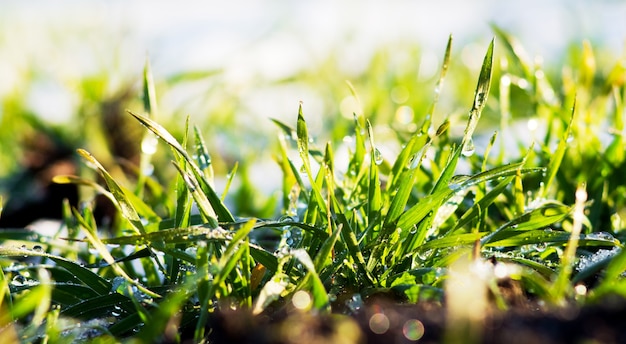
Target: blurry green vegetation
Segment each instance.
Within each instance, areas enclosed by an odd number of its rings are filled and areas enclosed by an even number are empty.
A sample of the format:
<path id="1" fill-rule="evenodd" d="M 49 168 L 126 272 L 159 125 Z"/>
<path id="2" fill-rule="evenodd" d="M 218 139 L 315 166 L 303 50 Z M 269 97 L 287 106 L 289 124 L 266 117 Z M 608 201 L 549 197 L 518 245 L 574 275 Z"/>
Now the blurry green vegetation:
<path id="1" fill-rule="evenodd" d="M 497 286 L 503 280 L 518 282 L 526 296 L 543 301 L 546 307 L 590 303 L 612 292 L 626 296 L 624 233 L 626 213 L 624 119 L 626 61 L 597 52 L 588 41 L 573 49 L 561 64 L 529 60 L 516 40 L 496 28 L 479 70 L 465 66 L 449 40 L 436 73 L 426 78 L 419 75 L 421 49 L 396 45 L 380 51 L 361 74 L 349 76 L 344 84 L 335 56 L 291 78 L 263 86 L 279 90 L 294 87 L 307 90 L 323 100 L 316 114 L 295 99 L 292 115 L 269 114 L 264 118 L 242 116 L 249 111 L 218 71 L 191 73 L 153 82 L 148 64 L 141 80 L 112 91 L 106 75 L 81 81 L 76 87 L 78 103 L 69 125 L 50 125 L 27 110 L 20 90 L 2 100 L 1 136 L 0 159 L 2 176 L 19 173 L 27 142 L 35 131 L 45 131 L 68 147 L 79 148 L 75 173 L 55 176 L 55 183 L 80 185 L 82 204 L 64 206 L 65 219 L 53 236 L 17 228 L 1 230 L 0 321 L 3 336 L 17 336 L 23 341 L 71 342 L 90 339 L 181 340 L 181 336 L 199 341 L 211 335 L 209 317 L 220 308 L 251 309 L 255 315 L 277 308 L 322 312 L 357 309 L 371 294 L 386 293 L 406 302 L 442 301 L 445 293 L 459 293 L 445 281 L 478 283 L 477 295 L 448 295 L 450 310 L 469 299 L 492 295 L 490 308 L 505 310 L 512 306 Z M 204 111 L 187 117 L 184 108 L 169 114 L 158 108 L 158 98 L 188 84 L 205 85 L 201 95 L 191 95 L 188 102 L 199 102 Z M 97 221 L 94 195 L 102 195 L 116 207 L 119 217 L 106 226 Z M 269 161 L 279 174 L 259 169 Z M 459 321 L 481 321 L 451 313 Z M 274 124 L 273 136 L 259 129 Z M 270 194 L 262 191 L 268 183 L 277 187 Z M 296 293 L 307 302 L 290 302 Z M 320 123 L 314 133 L 309 122 Z"/>

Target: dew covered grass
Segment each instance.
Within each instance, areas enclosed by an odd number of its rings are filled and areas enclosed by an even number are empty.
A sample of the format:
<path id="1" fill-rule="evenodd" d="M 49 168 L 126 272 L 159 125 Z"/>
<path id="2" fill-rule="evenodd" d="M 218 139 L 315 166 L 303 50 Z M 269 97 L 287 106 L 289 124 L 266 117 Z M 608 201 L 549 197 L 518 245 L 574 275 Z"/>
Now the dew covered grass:
<path id="1" fill-rule="evenodd" d="M 495 38 L 485 46 L 481 68 L 477 72 L 456 68 L 452 36 L 442 52 L 439 73 L 430 80 L 415 81 L 416 66 L 407 61 L 402 71 L 387 71 L 390 51 L 375 57 L 366 73 L 346 83 L 335 78 L 332 84 L 320 76 L 334 75 L 331 62 L 296 77 L 336 102 L 328 113 L 308 113 L 307 104 L 295 100 L 292 115 L 253 120 L 274 124 L 272 138 L 257 139 L 258 133 L 249 134 L 232 119 L 232 99 L 226 99 L 205 118 L 165 116 L 158 111 L 157 91 L 148 63 L 143 74 L 142 100 L 124 95 L 102 107 L 92 84 L 84 83 L 85 102 L 77 115 L 77 128 L 47 128 L 77 147 L 74 159 L 81 162 L 73 173 L 54 175 L 54 183 L 79 186 L 81 203 L 65 203 L 63 220 L 51 234 L 20 228 L 0 229 L 0 339 L 28 342 L 124 341 L 135 342 L 210 342 L 215 313 L 248 309 L 255 318 L 279 313 L 356 315 L 373 296 L 386 295 L 399 303 L 442 303 L 451 324 L 445 335 L 450 343 L 468 335 L 479 342 L 484 314 L 515 308 L 501 287 L 503 280 L 517 285 L 524 297 L 543 309 L 592 304 L 611 294 L 626 296 L 626 252 L 622 251 L 626 213 L 624 118 L 626 65 L 623 57 L 602 65 L 591 44 L 585 41 L 557 71 L 544 70 L 542 65 L 529 60 L 516 39 L 494 26 Z M 110 133 L 97 123 L 96 113 L 128 105 L 117 134 L 130 137 L 137 159 L 125 160 L 117 158 Z M 19 100 L 6 100 L 0 135 L 44 124 L 33 115 L 19 112 Z M 3 141 L 1 158 L 5 172 L 17 169 L 10 164 L 21 152 Z M 114 206 L 114 216 L 105 220 L 97 214 L 97 195 Z M 375 331 L 384 319 L 370 318 L 370 328 Z M 254 169 L 269 163 L 277 173 Z M 308 122 L 321 123 L 313 133 Z"/>

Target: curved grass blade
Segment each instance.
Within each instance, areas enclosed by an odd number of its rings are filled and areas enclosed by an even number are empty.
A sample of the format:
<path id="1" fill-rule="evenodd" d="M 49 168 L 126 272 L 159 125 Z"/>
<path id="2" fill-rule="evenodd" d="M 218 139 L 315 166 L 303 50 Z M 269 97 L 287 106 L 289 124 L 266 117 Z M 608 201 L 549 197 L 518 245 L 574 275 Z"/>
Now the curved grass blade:
<path id="1" fill-rule="evenodd" d="M 305 249 L 297 249 L 291 251 L 291 255 L 302 263 L 308 271 L 308 273 L 302 281 L 300 287 L 304 286 L 309 280 L 312 285 L 311 287 L 313 300 L 313 305 L 316 309 L 328 311 L 330 310 L 330 301 L 325 288 L 318 274 L 314 264 L 311 258 Z"/>
<path id="2" fill-rule="evenodd" d="M 96 167 L 97 170 L 104 179 L 122 214 L 141 235 L 146 233 L 140 218 L 134 206 L 128 196 L 95 157 L 85 150 L 81 149 L 76 150 L 87 162 Z"/>
<path id="3" fill-rule="evenodd" d="M 100 295 L 105 295 L 111 293 L 112 284 L 89 269 L 62 257 L 50 254 L 42 251 L 20 248 L 0 247 L 0 256 L 7 257 L 22 257 L 26 256 L 43 257 L 50 259 L 60 266 L 64 268 L 79 280 Z"/>
<path id="4" fill-rule="evenodd" d="M 471 138 L 479 120 L 486 103 L 490 89 L 492 76 L 493 52 L 494 44 L 494 40 L 492 39 L 484 59 L 478 81 L 474 96 L 474 100 L 469 114 L 469 118 L 467 126 L 465 130 L 461 148 L 470 143 Z"/>
<path id="5" fill-rule="evenodd" d="M 501 236 L 486 244 L 485 246 L 500 247 L 518 247 L 523 245 L 544 244 L 556 243 L 563 244 L 568 242 L 572 234 L 564 231 L 556 231 L 548 229 L 543 230 L 510 230 Z M 616 239 L 599 237 L 591 234 L 580 235 L 578 241 L 578 246 L 591 247 L 613 247 L 620 244 Z"/>
<path id="6" fill-rule="evenodd" d="M 343 224 L 339 224 L 332 234 L 322 245 L 320 249 L 315 256 L 314 265 L 315 271 L 321 271 L 326 265 L 327 260 L 331 255 L 332 250 L 340 235 L 342 230 Z M 334 224 L 331 220 L 331 225 Z"/>
<path id="7" fill-rule="evenodd" d="M 474 98 L 471 110 L 469 112 L 469 117 L 460 146 L 455 149 L 451 157 L 438 179 L 433 189 L 432 194 L 433 194 L 445 189 L 455 172 L 458 160 L 464 150 L 473 145 L 472 137 L 486 103 L 491 85 L 494 41 L 493 38 L 485 55 L 474 95 Z"/>
<path id="8" fill-rule="evenodd" d="M 466 211 L 459 219 L 453 230 L 461 228 L 465 226 L 476 217 L 480 215 L 481 209 L 485 209 L 494 202 L 497 197 L 501 194 L 512 181 L 513 177 L 512 176 L 504 179 L 497 185 L 483 196 L 479 201 L 473 204 L 471 208 Z"/>
<path id="9" fill-rule="evenodd" d="M 118 204 L 118 202 L 114 195 L 99 184 L 93 181 L 76 176 L 70 175 L 58 175 L 52 178 L 53 183 L 62 184 L 67 184 L 82 185 L 92 187 L 99 193 L 111 200 L 113 204 Z M 123 187 L 119 186 L 122 191 L 139 216 L 142 217 L 151 223 L 159 222 L 161 219 L 143 200 Z"/>
<path id="10" fill-rule="evenodd" d="M 515 218 L 501 226 L 481 239 L 481 247 L 495 242 L 502 244 L 503 239 L 508 237 L 512 233 L 516 233 L 520 231 L 530 231 L 547 227 L 553 224 L 561 221 L 569 215 L 571 208 L 560 203 L 548 202 L 535 209 L 530 210 L 516 218 Z"/>
<path id="11" fill-rule="evenodd" d="M 148 289 L 139 283 L 139 281 L 132 278 L 115 262 L 115 260 L 104 244 L 98 236 L 92 222 L 85 219 L 76 209 L 72 209 L 75 218 L 84 230 L 83 231 L 86 235 L 89 241 L 107 263 L 111 265 L 116 274 L 124 278 L 129 284 L 136 286 L 139 290 L 148 295 L 155 298 L 160 298 L 161 296 Z M 94 217 L 89 212 L 87 217 Z"/>
<path id="12" fill-rule="evenodd" d="M 439 205 L 457 192 L 461 190 L 486 181 L 509 176 L 514 175 L 519 168 L 522 174 L 539 172 L 544 170 L 541 168 L 520 168 L 524 163 L 516 163 L 497 167 L 491 170 L 479 173 L 463 180 L 458 183 L 452 184 L 448 187 L 425 197 L 419 202 L 407 210 L 399 219 L 396 227 L 407 230 L 417 224 L 430 213 L 435 211 Z"/>
<path id="13" fill-rule="evenodd" d="M 128 313 L 134 313 L 134 308 L 132 302 L 128 297 L 118 293 L 113 293 L 105 295 L 101 295 L 84 301 L 67 308 L 60 313 L 66 316 L 87 320 L 89 319 L 100 318 L 104 315 L 113 313 L 114 311 Z"/>
<path id="14" fill-rule="evenodd" d="M 157 123 L 149 118 L 129 111 L 129 113 L 147 128 L 167 143 L 172 148 L 176 155 L 183 158 L 191 169 L 200 184 L 200 186 L 210 203 L 219 221 L 224 222 L 234 222 L 234 218 L 208 181 L 204 177 L 204 175 L 192 158 L 181 145 L 167 130 Z"/>
<path id="15" fill-rule="evenodd" d="M 204 193 L 202 192 L 194 175 L 188 173 L 176 162 L 172 160 L 172 163 L 178 171 L 181 176 L 198 207 L 203 218 L 212 228 L 218 228 L 218 223 L 217 216 L 210 202 Z"/>

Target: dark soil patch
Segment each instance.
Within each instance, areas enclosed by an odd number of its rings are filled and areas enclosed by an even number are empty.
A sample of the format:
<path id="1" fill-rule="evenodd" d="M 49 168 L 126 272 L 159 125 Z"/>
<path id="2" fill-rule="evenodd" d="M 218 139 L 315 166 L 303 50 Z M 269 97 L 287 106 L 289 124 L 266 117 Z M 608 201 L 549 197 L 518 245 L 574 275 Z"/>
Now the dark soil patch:
<path id="1" fill-rule="evenodd" d="M 210 321 L 210 343 L 404 343 L 435 343 L 450 342 L 445 335 L 456 326 L 446 322 L 445 308 L 437 303 L 402 304 L 376 300 L 353 314 L 313 315 L 305 312 L 281 310 L 271 315 L 252 316 L 249 311 L 223 311 L 214 314 Z M 595 304 L 582 307 L 568 307 L 548 310 L 542 309 L 515 308 L 505 312 L 495 311 L 485 317 L 477 343 L 626 343 L 626 299 L 614 295 Z"/>

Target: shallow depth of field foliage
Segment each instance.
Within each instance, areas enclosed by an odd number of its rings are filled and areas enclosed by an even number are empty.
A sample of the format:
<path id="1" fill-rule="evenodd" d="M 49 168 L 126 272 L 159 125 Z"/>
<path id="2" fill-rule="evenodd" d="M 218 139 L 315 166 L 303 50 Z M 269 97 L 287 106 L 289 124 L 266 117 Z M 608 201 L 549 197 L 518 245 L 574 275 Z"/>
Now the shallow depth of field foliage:
<path id="1" fill-rule="evenodd" d="M 0 338 L 57 343 L 85 340 L 130 339 L 147 343 L 188 337 L 200 342 L 211 334 L 210 315 L 220 309 L 248 309 L 256 315 L 284 308 L 291 312 L 357 312 L 370 295 L 385 293 L 405 302 L 431 301 L 444 303 L 450 318 L 463 323 L 469 316 L 458 306 L 482 299 L 471 307 L 506 310 L 512 307 L 496 285 L 502 278 L 519 282 L 526 296 L 547 307 L 592 303 L 612 292 L 626 296 L 626 253 L 622 249 L 626 224 L 626 171 L 624 134 L 626 59 L 605 56 L 587 42 L 575 46 L 562 62 L 544 61 L 554 70 L 528 58 L 519 42 L 495 27 L 496 38 L 485 45 L 481 69 L 469 70 L 460 64 L 451 38 L 441 56 L 440 70 L 434 78 L 417 81 L 419 48 L 395 47 L 379 52 L 363 74 L 340 80 L 333 59 L 289 79 L 278 81 L 276 86 L 298 84 L 314 90 L 331 105 L 321 107 L 322 113 L 308 113 L 307 104 L 295 99 L 291 116 L 272 114 L 243 123 L 236 119 L 237 98 L 219 91 L 219 73 L 190 74 L 154 83 L 148 63 L 143 75 L 142 98 L 122 89 L 116 99 L 104 97 L 107 79 L 82 81 L 83 102 L 76 111 L 76 126 L 46 128 L 77 148 L 76 160 L 81 163 L 76 175 L 57 175 L 53 182 L 79 185 L 82 201 L 77 207 L 65 206 L 65 219 L 51 235 L 16 228 L 0 230 Z M 202 80 L 210 84 L 204 114 L 169 116 L 158 111 L 158 93 L 178 84 Z M 19 95 L 2 100 L 1 137 L 47 125 L 23 109 Z M 114 204 L 119 215 L 108 223 L 98 223 L 94 214 L 94 195 L 102 195 Z M 106 110 L 123 112 L 123 129 L 113 140 L 97 119 Z M 1 145 L 2 173 L 16 172 L 20 148 L 4 139 Z M 115 157 L 112 142 L 126 138 L 128 148 L 140 154 L 136 165 Z M 262 137 L 253 129 L 261 120 L 275 125 L 273 137 Z M 352 117 L 341 113 L 340 105 L 351 109 Z M 262 191 L 268 184 L 277 186 L 270 194 Z M 321 123 L 313 133 L 307 122 Z M 261 169 L 271 163 L 277 174 Z M 458 288 L 471 280 L 472 288 Z"/>

